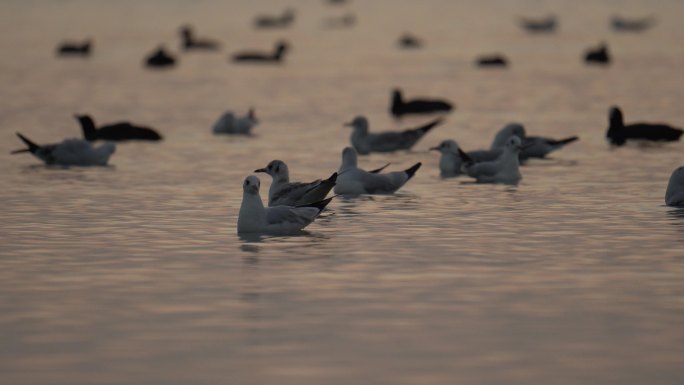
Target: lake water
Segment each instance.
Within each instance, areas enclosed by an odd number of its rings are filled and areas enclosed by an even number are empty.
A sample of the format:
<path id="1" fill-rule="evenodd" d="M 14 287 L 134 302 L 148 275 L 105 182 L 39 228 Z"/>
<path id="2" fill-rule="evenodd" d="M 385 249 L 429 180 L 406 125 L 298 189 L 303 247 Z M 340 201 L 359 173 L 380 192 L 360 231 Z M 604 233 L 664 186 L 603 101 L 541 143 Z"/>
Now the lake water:
<path id="1" fill-rule="evenodd" d="M 589 1 L 354 1 L 338 8 L 319 1 L 84 1 L 11 0 L 0 3 L 0 155 L 0 202 L 0 382 L 4 384 L 298 384 L 684 384 L 684 212 L 664 206 L 664 193 L 671 171 L 684 163 L 684 144 L 610 149 L 604 138 L 609 106 L 621 105 L 627 121 L 644 120 L 684 125 L 684 29 L 680 23 L 683 1 Z M 420 125 L 429 118 L 391 119 L 387 112 L 390 89 L 400 85 L 409 96 L 440 96 L 456 102 L 457 110 L 409 152 L 360 157 L 361 167 L 402 169 L 422 160 L 424 168 L 396 195 L 338 199 L 302 236 L 242 238 L 235 234 L 244 178 L 273 159 L 287 161 L 294 181 L 327 177 L 337 168 L 351 132 L 341 124 L 360 114 L 368 115 L 373 131 Z M 440 180 L 437 154 L 426 149 L 452 137 L 468 150 L 487 146 L 498 128 L 510 121 L 523 122 L 529 134 L 582 138 L 545 161 L 532 161 L 522 169 L 523 181 L 518 187 L 472 184 L 465 178 Z M 43 144 L 81 135 L 74 114 L 91 113 L 100 124 L 125 119 L 158 128 L 166 138 L 162 143 L 121 143 L 107 168 L 46 168 L 30 155 L 8 155 L 20 146 L 16 130 Z M 221 52 L 181 54 L 178 68 L 160 73 L 142 69 L 141 59 L 161 42 L 178 52 L 177 28 L 191 22 L 199 34 L 223 41 Z M 281 36 L 294 47 L 284 66 L 235 66 L 227 61 L 229 53 L 246 48 L 267 49 Z M 253 105 L 261 122 L 253 137 L 213 137 L 211 125 L 227 109 L 243 112 Z M 644 34 L 615 34 L 607 26 L 613 12 L 627 16 L 658 15 L 659 25 Z M 529 36 L 514 25 L 516 15 L 542 16 L 552 12 L 560 17 L 560 30 L 552 36 Z M 298 9 L 294 27 L 283 31 L 254 31 L 250 22 L 256 13 L 278 13 L 289 5 Z M 54 47 L 63 39 L 95 38 L 94 55 L 88 60 L 55 58 Z M 608 68 L 589 68 L 580 61 L 583 50 L 607 40 L 616 62 Z M 476 55 L 503 51 L 513 64 L 506 70 L 479 70 L 472 65 Z M 396 39 L 407 30 L 427 40 L 424 50 L 409 52 L 396 50 Z M 322 20 L 350 11 L 358 16 L 354 29 L 322 29 Z M 263 198 L 271 178 L 262 178 Z"/>

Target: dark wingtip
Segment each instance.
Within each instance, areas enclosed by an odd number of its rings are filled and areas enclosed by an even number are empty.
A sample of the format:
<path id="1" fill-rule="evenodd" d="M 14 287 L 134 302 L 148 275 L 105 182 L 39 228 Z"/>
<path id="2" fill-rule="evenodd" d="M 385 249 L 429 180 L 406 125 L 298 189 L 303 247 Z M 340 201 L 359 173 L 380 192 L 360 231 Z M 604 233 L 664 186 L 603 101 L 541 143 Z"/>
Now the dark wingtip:
<path id="1" fill-rule="evenodd" d="M 463 149 L 458 148 L 458 153 L 462 161 L 468 163 L 474 163 L 473 159 L 466 153 L 462 150 Z"/>
<path id="2" fill-rule="evenodd" d="M 296 207 L 312 207 L 316 208 L 321 212 L 331 201 L 334 197 L 334 196 L 320 201 L 308 204 L 302 205 Z"/>
<path id="3" fill-rule="evenodd" d="M 35 153 L 39 148 L 40 150 L 40 146 L 30 140 L 18 132 L 16 134 L 28 147 L 28 151 Z"/>
<path id="4" fill-rule="evenodd" d="M 334 172 L 329 178 L 324 181 L 325 182 L 331 183 L 335 183 L 338 176 L 338 173 L 336 172 Z"/>
<path id="5" fill-rule="evenodd" d="M 422 133 L 426 133 L 431 130 L 431 129 L 444 122 L 444 118 L 440 117 L 430 122 L 425 125 L 418 128 L 417 130 L 424 132 Z"/>
<path id="6" fill-rule="evenodd" d="M 405 170 L 408 176 L 408 179 L 410 179 L 414 176 L 417 171 L 422 165 L 422 164 L 423 163 L 419 162 L 417 163 L 408 169 Z"/>
<path id="7" fill-rule="evenodd" d="M 553 145 L 554 144 L 559 145 L 563 145 L 579 140 L 579 137 L 577 136 L 573 136 L 567 138 L 554 141 Z"/>

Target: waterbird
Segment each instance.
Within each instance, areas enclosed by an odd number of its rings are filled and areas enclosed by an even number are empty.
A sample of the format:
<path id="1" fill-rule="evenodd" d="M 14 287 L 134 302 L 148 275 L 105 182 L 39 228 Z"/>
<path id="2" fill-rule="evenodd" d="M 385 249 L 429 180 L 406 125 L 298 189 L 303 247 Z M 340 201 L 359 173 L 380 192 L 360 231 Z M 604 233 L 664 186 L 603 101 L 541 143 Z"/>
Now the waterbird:
<path id="1" fill-rule="evenodd" d="M 459 153 L 459 147 L 456 141 L 451 139 L 448 139 L 443 141 L 437 146 L 429 148 L 431 150 L 440 152 L 440 162 L 439 160 L 440 176 L 443 178 L 453 177 L 462 175 L 462 166 L 463 162 Z"/>
<path id="2" fill-rule="evenodd" d="M 145 58 L 145 66 L 153 68 L 162 68 L 173 67 L 176 63 L 176 59 L 172 55 L 167 52 L 163 46 L 160 46 L 159 48 Z"/>
<path id="3" fill-rule="evenodd" d="M 97 128 L 94 121 L 89 114 L 75 116 L 81 126 L 84 138 L 89 141 L 104 140 L 113 141 L 142 140 L 157 141 L 162 139 L 162 136 L 153 129 L 148 127 L 134 125 L 129 122 L 118 122 L 105 125 Z"/>
<path id="4" fill-rule="evenodd" d="M 543 18 L 534 18 L 520 17 L 518 18 L 520 26 L 527 31 L 531 33 L 551 33 L 555 31 L 557 27 L 558 23 L 557 19 L 555 15 L 551 14 Z"/>
<path id="5" fill-rule="evenodd" d="M 508 61 L 503 55 L 497 54 L 492 54 L 488 55 L 481 56 L 476 59 L 476 65 L 480 67 L 508 67 Z"/>
<path id="6" fill-rule="evenodd" d="M 110 142 L 106 142 L 97 147 L 93 146 L 90 142 L 82 139 L 66 139 L 60 143 L 44 145 L 38 145 L 20 133 L 16 133 L 19 138 L 26 144 L 27 148 L 19 150 L 11 151 L 14 154 L 29 152 L 47 165 L 72 166 L 106 166 L 110 157 L 116 150 L 116 145 Z"/>
<path id="7" fill-rule="evenodd" d="M 282 14 L 277 16 L 269 15 L 261 15 L 256 17 L 254 21 L 255 27 L 260 28 L 286 28 L 290 26 L 294 21 L 295 17 L 295 11 L 290 8 L 284 10 Z"/>
<path id="8" fill-rule="evenodd" d="M 403 33 L 405 34 L 401 35 L 398 41 L 398 47 L 405 49 L 415 49 L 422 48 L 423 44 L 424 44 L 422 40 L 416 36 L 408 33 Z"/>
<path id="9" fill-rule="evenodd" d="M 624 125 L 623 114 L 619 107 L 614 106 L 609 109 L 609 127 L 606 134 L 607 138 L 612 145 L 620 146 L 626 143 L 627 140 L 661 141 L 665 142 L 678 141 L 684 130 L 662 123 L 645 123 L 641 122 Z"/>
<path id="10" fill-rule="evenodd" d="M 585 52 L 584 59 L 587 64 L 594 64 L 605 65 L 610 64 L 611 59 L 609 53 L 607 44 L 603 41 L 598 47 L 589 49 Z"/>
<path id="11" fill-rule="evenodd" d="M 195 37 L 193 29 L 190 25 L 186 25 L 180 28 L 180 33 L 182 41 L 182 45 L 183 49 L 188 50 L 218 50 L 221 44 L 211 39 L 203 38 L 202 39 Z"/>
<path id="12" fill-rule="evenodd" d="M 91 52 L 92 44 L 92 39 L 87 39 L 81 43 L 73 42 L 64 42 L 60 44 L 57 48 L 57 55 L 64 56 L 89 56 Z"/>
<path id="13" fill-rule="evenodd" d="M 252 128 L 258 124 L 258 119 L 256 118 L 254 108 L 250 108 L 246 115 L 242 116 L 236 116 L 233 112 L 229 111 L 225 112 L 216 122 L 213 127 L 213 133 L 218 134 L 241 134 L 246 135 L 250 134 Z"/>
<path id="14" fill-rule="evenodd" d="M 611 17 L 610 23 L 613 29 L 617 32 L 642 32 L 652 27 L 655 23 L 655 17 L 651 16 L 643 17 L 644 18 L 629 19 L 616 15 Z"/>
<path id="15" fill-rule="evenodd" d="M 401 90 L 397 88 L 392 91 L 392 94 L 390 108 L 390 112 L 393 116 L 398 117 L 409 114 L 427 114 L 439 112 L 450 112 L 453 108 L 453 104 L 445 100 L 433 99 L 420 99 L 404 100 Z"/>
<path id="16" fill-rule="evenodd" d="M 512 136 L 518 136 L 522 141 L 522 149 L 520 152 L 520 160 L 524 161 L 530 158 L 544 158 L 550 153 L 560 149 L 566 145 L 580 139 L 576 136 L 573 136 L 561 139 L 555 139 L 538 136 L 527 136 L 526 131 L 523 125 L 515 121 L 504 126 L 497 134 L 492 143 L 491 148 L 502 148 L 505 144 L 508 138 Z"/>
<path id="17" fill-rule="evenodd" d="M 284 41 L 280 41 L 276 43 L 273 53 L 266 53 L 262 52 L 250 51 L 238 52 L 231 57 L 234 62 L 241 62 L 248 63 L 246 62 L 263 63 L 274 63 L 276 64 L 281 62 L 285 54 L 289 49 L 289 44 Z"/>
<path id="18" fill-rule="evenodd" d="M 337 183 L 334 189 L 334 193 L 345 195 L 374 194 L 391 194 L 395 192 L 414 176 L 417 170 L 421 167 L 420 161 L 407 169 L 402 171 L 383 173 L 380 172 L 383 168 L 371 172 L 358 168 L 357 152 L 352 147 L 346 147 L 342 153 L 342 162 L 338 172 Z"/>
<path id="19" fill-rule="evenodd" d="M 372 152 L 391 152 L 399 150 L 407 150 L 411 148 L 428 132 L 434 127 L 442 123 L 444 118 L 436 119 L 422 126 L 415 128 L 397 132 L 387 131 L 389 132 L 370 133 L 368 119 L 364 116 L 357 116 L 350 122 L 343 124 L 353 128 L 351 136 L 351 144 L 359 154 L 366 155 Z"/>
<path id="20" fill-rule="evenodd" d="M 670 206 L 679 207 L 684 207 L 684 166 L 681 166 L 674 170 L 670 177 L 665 196 L 665 201 L 666 205 Z"/>
<path id="21" fill-rule="evenodd" d="M 244 181 L 243 186 L 243 196 L 238 218 L 237 227 L 237 233 L 260 233 L 283 234 L 297 233 L 313 222 L 333 198 L 332 197 L 324 200 L 303 206 L 296 207 L 290 206 L 278 206 L 265 208 L 259 194 L 260 182 L 259 178 L 253 175 L 249 175 Z"/>
<path id="22" fill-rule="evenodd" d="M 496 133 L 489 148 L 465 152 L 471 162 L 477 163 L 494 161 L 502 155 L 503 149 L 511 136 L 516 136 L 522 140 L 525 136 L 524 128 L 521 124 L 514 122 L 507 124 L 499 130 Z M 460 154 L 462 149 L 454 143 L 447 146 L 451 151 L 455 151 Z M 440 147 L 440 153 L 442 150 Z"/>
<path id="23" fill-rule="evenodd" d="M 516 136 L 511 136 L 506 143 L 501 154 L 496 160 L 484 162 L 476 162 L 459 148 L 458 150 L 463 162 L 463 169 L 467 175 L 476 179 L 478 183 L 499 183 L 513 185 L 517 185 L 522 178 L 519 169 L 519 153 L 522 146 L 522 142 L 520 138 Z"/>
<path id="24" fill-rule="evenodd" d="M 290 182 L 289 177 L 289 169 L 285 162 L 278 160 L 272 160 L 266 167 L 255 170 L 254 172 L 260 172 L 268 174 L 272 177 L 272 182 L 269 189 L 268 202 L 269 207 L 282 205 L 289 206 L 298 206 L 313 203 L 323 200 L 335 185 L 337 177 L 337 172 L 333 173 L 328 179 L 323 180 L 319 179 L 309 183 L 295 182 Z"/>
<path id="25" fill-rule="evenodd" d="M 348 28 L 353 26 L 356 22 L 356 18 L 355 14 L 351 13 L 347 13 L 343 15 L 338 17 L 332 17 L 324 20 L 323 25 L 324 27 L 334 29 Z"/>

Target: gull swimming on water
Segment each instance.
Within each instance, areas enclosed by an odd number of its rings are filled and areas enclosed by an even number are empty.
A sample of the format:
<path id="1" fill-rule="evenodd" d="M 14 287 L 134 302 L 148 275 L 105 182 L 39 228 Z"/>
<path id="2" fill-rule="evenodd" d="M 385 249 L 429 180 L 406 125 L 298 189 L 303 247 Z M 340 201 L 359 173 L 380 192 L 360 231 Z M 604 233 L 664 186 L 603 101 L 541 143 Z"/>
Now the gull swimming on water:
<path id="1" fill-rule="evenodd" d="M 496 160 L 492 161 L 476 163 L 466 153 L 459 149 L 459 153 L 464 163 L 463 168 L 468 175 L 474 178 L 480 183 L 499 183 L 515 185 L 518 184 L 522 177 L 519 171 L 519 153 L 522 146 L 522 142 L 520 138 L 516 136 L 511 136 L 506 143 L 502 153 Z"/>
<path id="2" fill-rule="evenodd" d="M 47 165 L 72 166 L 106 166 L 111 155 L 115 152 L 116 144 L 107 141 L 98 147 L 94 147 L 90 142 L 80 139 L 66 139 L 62 142 L 57 144 L 43 145 L 39 145 L 33 142 L 18 132 L 17 136 L 27 145 L 27 149 L 16 150 L 11 153 L 13 154 L 29 152 L 37 158 L 41 160 Z"/>
<path id="3" fill-rule="evenodd" d="M 422 137 L 434 127 L 442 123 L 444 118 L 439 118 L 417 128 L 404 130 L 399 132 L 390 132 L 370 133 L 368 119 L 363 116 L 358 116 L 345 125 L 353 128 L 351 139 L 351 144 L 358 153 L 364 155 L 374 152 L 391 152 L 399 150 L 407 150 L 414 146 Z"/>
<path id="4" fill-rule="evenodd" d="M 520 159 L 524 161 L 530 158 L 544 158 L 550 153 L 560 149 L 566 145 L 580 139 L 576 136 L 569 137 L 562 139 L 555 139 L 537 136 L 527 136 L 526 131 L 523 125 L 519 123 L 509 123 L 498 132 L 492 144 L 491 148 L 503 148 L 508 138 L 512 136 L 517 136 L 522 139 L 522 149 L 520 153 Z"/>
<path id="5" fill-rule="evenodd" d="M 251 129 L 259 123 L 255 115 L 254 109 L 250 108 L 247 114 L 243 116 L 237 116 L 232 112 L 229 111 L 223 114 L 213 126 L 213 132 L 216 134 L 250 134 Z"/>
<path id="6" fill-rule="evenodd" d="M 314 221 L 319 214 L 332 199 L 332 197 L 309 205 L 297 207 L 286 206 L 264 207 L 259 193 L 260 181 L 258 177 L 251 175 L 244 180 L 243 187 L 243 197 L 237 224 L 237 233 L 271 233 L 280 234 L 297 233 Z"/>
<path id="7" fill-rule="evenodd" d="M 265 168 L 261 168 L 254 171 L 266 173 L 273 178 L 269 191 L 268 198 L 268 207 L 283 205 L 288 206 L 298 206 L 318 202 L 324 199 L 334 186 L 337 178 L 337 172 L 333 173 L 328 179 L 324 180 L 319 179 L 310 183 L 290 182 L 288 166 L 282 160 L 273 160 Z"/>
<path id="8" fill-rule="evenodd" d="M 342 153 L 342 163 L 338 171 L 337 183 L 334 189 L 335 194 L 357 195 L 362 194 L 392 194 L 400 188 L 409 180 L 412 178 L 421 165 L 420 162 L 403 171 L 384 173 L 379 173 L 383 168 L 369 172 L 358 168 L 357 163 L 357 153 L 352 147 L 346 147 Z"/>
<path id="9" fill-rule="evenodd" d="M 441 142 L 439 146 L 431 147 L 430 150 L 436 151 L 440 151 L 440 163 L 439 161 L 440 175 L 444 178 L 462 175 L 462 166 L 463 162 L 459 153 L 459 147 L 456 141 L 449 139 Z"/>
<path id="10" fill-rule="evenodd" d="M 674 170 L 670 178 L 667 188 L 665 198 L 666 205 L 671 206 L 680 207 L 684 207 L 684 165 Z"/>

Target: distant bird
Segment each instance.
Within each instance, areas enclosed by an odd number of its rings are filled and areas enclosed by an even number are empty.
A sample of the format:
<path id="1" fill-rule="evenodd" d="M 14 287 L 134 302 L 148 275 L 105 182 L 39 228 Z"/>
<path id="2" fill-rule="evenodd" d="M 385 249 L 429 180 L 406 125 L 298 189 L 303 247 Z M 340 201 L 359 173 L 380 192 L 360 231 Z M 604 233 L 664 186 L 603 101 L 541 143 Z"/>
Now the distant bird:
<path id="1" fill-rule="evenodd" d="M 282 160 L 272 160 L 265 168 L 261 168 L 254 171 L 266 173 L 272 177 L 272 182 L 269 190 L 268 199 L 268 207 L 283 205 L 290 206 L 298 206 L 313 203 L 323 200 L 335 185 L 337 177 L 337 172 L 333 173 L 328 179 L 324 180 L 319 179 L 309 183 L 295 182 L 290 182 L 288 166 Z"/>
<path id="2" fill-rule="evenodd" d="M 247 114 L 243 116 L 236 116 L 232 111 L 225 112 L 213 126 L 213 132 L 216 134 L 242 134 L 247 135 L 251 133 L 251 129 L 259 123 L 255 115 L 254 109 L 250 108 Z"/>
<path id="3" fill-rule="evenodd" d="M 459 153 L 459 147 L 456 141 L 449 139 L 441 142 L 438 146 L 429 148 L 431 150 L 440 152 L 440 160 L 439 162 L 440 174 L 442 178 L 454 177 L 457 176 L 462 175 L 462 166 L 463 162 Z"/>
<path id="4" fill-rule="evenodd" d="M 145 60 L 145 66 L 155 68 L 160 68 L 173 67 L 176 63 L 176 59 L 170 54 L 166 52 L 163 46 L 160 46 L 158 49 L 148 56 Z"/>
<path id="5" fill-rule="evenodd" d="M 665 201 L 666 205 L 670 206 L 679 207 L 684 207 L 684 165 L 674 170 L 669 180 L 665 196 Z"/>
<path id="6" fill-rule="evenodd" d="M 390 132 L 370 133 L 368 121 L 366 117 L 362 116 L 358 116 L 350 122 L 344 124 L 353 128 L 351 138 L 351 142 L 353 146 L 359 154 L 366 155 L 372 152 L 391 152 L 401 150 L 407 150 L 411 148 L 428 132 L 434 127 L 442 123 L 442 118 L 436 119 L 420 127 L 397 132 Z"/>
<path id="7" fill-rule="evenodd" d="M 94 147 L 90 142 L 80 139 L 66 139 L 59 144 L 38 145 L 19 133 L 16 135 L 27 145 L 27 149 L 16 150 L 11 153 L 13 154 L 29 152 L 47 165 L 72 166 L 106 166 L 110 157 L 116 150 L 116 144 L 107 141 L 98 147 Z"/>
<path id="8" fill-rule="evenodd" d="M 610 64 L 611 59 L 609 54 L 608 47 L 605 43 L 601 43 L 598 47 L 592 49 L 588 49 L 585 53 L 584 59 L 587 64 L 596 64 L 605 65 Z"/>
<path id="9" fill-rule="evenodd" d="M 625 144 L 627 140 L 640 140 L 669 142 L 674 141 L 678 141 L 684 130 L 666 124 L 656 123 L 658 124 L 648 123 L 636 123 L 625 125 L 623 121 L 623 116 L 619 107 L 615 106 L 610 108 L 609 117 L 609 127 L 606 136 L 611 144 L 619 146 Z"/>
<path id="10" fill-rule="evenodd" d="M 539 19 L 528 18 L 520 17 L 519 21 L 522 28 L 531 33 L 550 33 L 555 32 L 557 27 L 558 23 L 557 19 L 555 15 L 548 15 L 547 17 Z"/>
<path id="11" fill-rule="evenodd" d="M 65 42 L 61 44 L 57 47 L 57 55 L 62 56 L 89 56 L 91 52 L 92 44 L 92 39 L 88 39 L 81 43 L 71 42 Z"/>
<path id="12" fill-rule="evenodd" d="M 398 47 L 405 49 L 415 49 L 422 48 L 423 44 L 422 39 L 408 33 L 404 33 L 398 40 Z"/>
<path id="13" fill-rule="evenodd" d="M 521 124 L 513 122 L 506 125 L 499 130 L 494 137 L 489 149 L 476 150 L 465 152 L 471 161 L 477 163 L 494 161 L 502 155 L 504 148 L 511 137 L 515 136 L 521 139 L 521 142 L 525 136 L 524 128 Z M 450 145 L 451 150 L 458 150 L 459 155 L 462 151 L 457 145 Z"/>
<path id="14" fill-rule="evenodd" d="M 334 189 L 334 193 L 345 195 L 374 194 L 392 194 L 402 187 L 406 182 L 412 178 L 421 165 L 420 162 L 403 171 L 385 173 L 365 171 L 357 167 L 357 153 L 352 147 L 346 147 L 342 153 L 342 163 L 338 171 L 337 183 Z"/>
<path id="15" fill-rule="evenodd" d="M 655 23 L 656 19 L 652 16 L 636 19 L 628 19 L 615 15 L 611 19 L 611 25 L 613 29 L 617 32 L 642 32 L 652 27 Z"/>
<path id="16" fill-rule="evenodd" d="M 508 67 L 508 60 L 504 56 L 497 54 L 492 55 L 488 55 L 482 56 L 476 59 L 476 65 L 480 67 Z"/>
<path id="17" fill-rule="evenodd" d="M 422 99 L 404 100 L 400 89 L 394 89 L 392 92 L 392 97 L 390 107 L 390 112 L 393 116 L 398 117 L 410 114 L 427 114 L 441 112 L 450 112 L 453 108 L 452 104 L 448 101 L 435 99 Z"/>
<path id="18" fill-rule="evenodd" d="M 232 59 L 234 62 L 251 63 L 274 63 L 276 64 L 282 61 L 285 54 L 289 49 L 289 45 L 286 41 L 281 41 L 276 44 L 274 53 L 253 52 L 253 51 L 240 52 L 233 55 Z"/>
<path id="19" fill-rule="evenodd" d="M 347 3 L 347 0 L 326 0 L 327 2 L 328 3 L 332 5 L 341 5 Z"/>
<path id="20" fill-rule="evenodd" d="M 477 163 L 464 152 L 459 149 L 459 153 L 463 162 L 463 169 L 469 176 L 474 178 L 480 183 L 498 183 L 514 185 L 518 184 L 522 177 L 519 171 L 519 152 L 522 146 L 522 142 L 520 138 L 516 136 L 512 136 L 507 141 L 502 153 L 496 160 Z"/>
<path id="21" fill-rule="evenodd" d="M 323 26 L 327 28 L 336 29 L 348 28 L 353 26 L 356 22 L 356 16 L 352 13 L 348 13 L 338 17 L 332 17 L 324 20 Z"/>
<path id="22" fill-rule="evenodd" d="M 188 25 L 181 27 L 180 32 L 182 40 L 182 45 L 183 49 L 188 50 L 216 50 L 220 48 L 220 43 L 209 39 L 199 39 L 195 37 L 192 27 Z"/>
<path id="23" fill-rule="evenodd" d="M 530 158 L 544 158 L 550 153 L 560 149 L 566 145 L 580 139 L 576 136 L 569 137 L 562 139 L 555 139 L 537 136 L 527 136 L 526 131 L 523 125 L 519 123 L 514 122 L 506 125 L 498 132 L 490 148 L 503 148 L 510 137 L 515 136 L 519 137 L 522 141 L 522 148 L 520 152 L 520 160 L 524 161 Z"/>
<path id="24" fill-rule="evenodd" d="M 92 118 L 88 115 L 74 115 L 80 124 L 84 138 L 89 141 L 104 140 L 113 141 L 142 140 L 157 141 L 162 139 L 161 135 L 154 130 L 148 127 L 134 125 L 129 122 L 117 122 L 102 126 L 97 128 Z"/>
<path id="25" fill-rule="evenodd" d="M 263 15 L 255 17 L 254 23 L 255 27 L 260 28 L 286 28 L 290 26 L 294 21 L 295 17 L 295 10 L 288 8 L 279 16 Z"/>
<path id="26" fill-rule="evenodd" d="M 251 175 L 246 178 L 243 184 L 243 197 L 238 217 L 237 228 L 237 233 L 255 233 L 286 234 L 297 233 L 313 222 L 332 199 L 332 197 L 322 201 L 298 207 L 286 206 L 264 207 L 259 193 L 260 181 L 258 177 Z"/>

